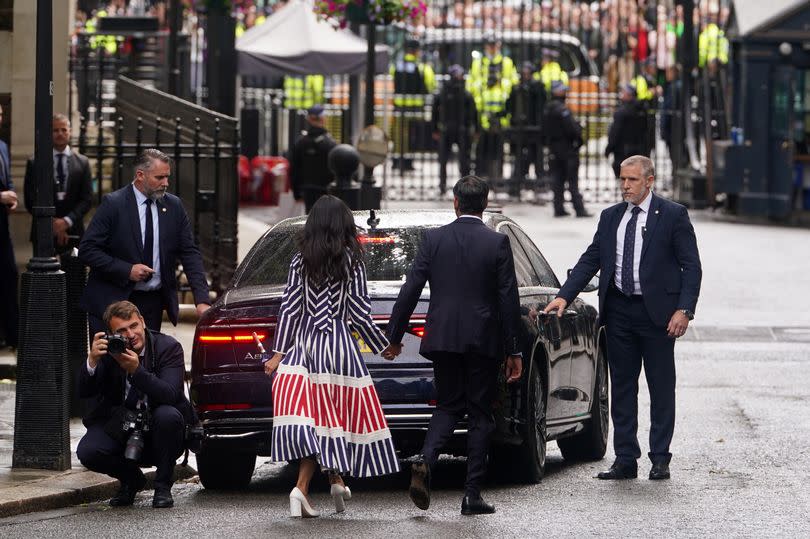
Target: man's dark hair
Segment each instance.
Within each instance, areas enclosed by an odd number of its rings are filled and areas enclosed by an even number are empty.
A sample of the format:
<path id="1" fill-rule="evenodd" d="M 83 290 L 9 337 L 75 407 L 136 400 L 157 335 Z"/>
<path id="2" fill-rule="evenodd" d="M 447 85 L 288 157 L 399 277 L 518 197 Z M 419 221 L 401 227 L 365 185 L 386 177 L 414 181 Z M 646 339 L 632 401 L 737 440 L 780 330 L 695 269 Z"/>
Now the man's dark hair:
<path id="1" fill-rule="evenodd" d="M 129 320 L 134 315 L 141 316 L 141 313 L 136 305 L 128 301 L 119 301 L 109 305 L 106 309 L 103 315 L 103 320 L 107 328 L 109 328 L 111 320 L 114 317 L 123 320 Z"/>
<path id="2" fill-rule="evenodd" d="M 148 171 L 152 168 L 153 161 L 157 160 L 165 163 L 171 165 L 172 161 L 168 155 L 158 149 L 150 148 L 149 149 L 143 150 L 134 163 L 134 169 L 137 170 Z"/>
<path id="3" fill-rule="evenodd" d="M 469 175 L 460 179 L 453 187 L 453 194 L 458 200 L 458 208 L 461 214 L 481 214 L 487 208 L 489 188 L 488 183 L 484 180 L 474 175 Z"/>

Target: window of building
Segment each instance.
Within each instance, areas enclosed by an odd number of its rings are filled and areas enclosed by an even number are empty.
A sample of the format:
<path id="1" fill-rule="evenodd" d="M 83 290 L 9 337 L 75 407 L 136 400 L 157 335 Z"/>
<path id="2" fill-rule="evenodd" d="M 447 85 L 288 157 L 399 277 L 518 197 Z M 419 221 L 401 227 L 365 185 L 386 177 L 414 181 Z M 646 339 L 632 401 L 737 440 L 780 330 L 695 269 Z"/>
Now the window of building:
<path id="1" fill-rule="evenodd" d="M 0 31 L 13 31 L 13 8 L 14 0 L 0 0 Z"/>

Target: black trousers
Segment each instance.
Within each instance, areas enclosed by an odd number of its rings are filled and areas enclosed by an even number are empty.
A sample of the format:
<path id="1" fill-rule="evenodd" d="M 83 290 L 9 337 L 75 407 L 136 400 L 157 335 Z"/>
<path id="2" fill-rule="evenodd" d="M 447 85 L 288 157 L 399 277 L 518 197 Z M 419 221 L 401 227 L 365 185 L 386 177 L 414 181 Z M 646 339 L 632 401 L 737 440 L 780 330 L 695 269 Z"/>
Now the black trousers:
<path id="1" fill-rule="evenodd" d="M 155 488 L 171 488 L 174 466 L 177 459 L 183 452 L 184 422 L 182 415 L 174 406 L 160 405 L 152 410 L 152 421 L 145 442 L 142 459 L 136 462 L 124 458 L 125 445 L 107 435 L 102 424 L 95 424 L 88 427 L 77 448 L 77 455 L 81 463 L 90 470 L 108 475 L 124 483 L 130 483 L 136 480 L 141 473 L 139 467 L 157 466 L 154 481 Z"/>
<path id="2" fill-rule="evenodd" d="M 471 168 L 471 142 L 470 137 L 465 134 L 447 132 L 449 133 L 442 133 L 439 142 L 439 152 L 438 150 L 440 187 L 442 192 L 447 188 L 447 164 L 452 153 L 454 143 L 458 145 L 458 158 L 459 170 L 461 177 L 469 175 Z"/>
<path id="3" fill-rule="evenodd" d="M 564 210 L 564 196 L 566 185 L 571 196 L 571 201 L 575 211 L 579 215 L 585 213 L 584 203 L 580 192 L 578 186 L 579 156 L 575 155 L 564 157 L 559 157 L 552 154 L 549 165 L 553 180 L 553 191 L 554 199 L 553 201 L 555 214 L 561 214 Z"/>
<path id="4" fill-rule="evenodd" d="M 147 328 L 157 332 L 161 330 L 164 309 L 162 293 L 160 289 L 148 292 L 140 291 L 132 291 L 128 300 L 137 306 L 143 317 Z M 108 330 L 102 319 L 88 312 L 88 326 L 90 343 L 92 343 L 93 337 L 97 332 L 107 332 Z"/>
<path id="5" fill-rule="evenodd" d="M 0 233 L 0 326 L 7 345 L 17 347 L 18 343 L 19 308 L 18 303 L 18 272 L 12 242 L 8 232 Z M 4 206 L 0 211 L 5 211 Z M 1 216 L 0 218 L 6 218 L 6 216 Z"/>
<path id="6" fill-rule="evenodd" d="M 451 437 L 458 422 L 467 414 L 468 426 L 467 446 L 468 450 L 467 473 L 465 485 L 465 495 L 478 496 L 486 470 L 486 461 L 491 435 L 495 427 L 492 406 L 498 371 L 500 363 L 494 359 L 470 354 L 437 353 L 432 356 L 434 372 L 434 381 L 437 391 L 437 406 L 432 416 L 423 446 L 422 453 L 428 465 L 434 466 L 442 449 Z"/>
<path id="7" fill-rule="evenodd" d="M 637 437 L 638 421 L 638 380 L 643 363 L 650 394 L 651 406 L 650 412 L 651 424 L 649 440 L 650 451 L 648 455 L 652 462 L 669 462 L 671 457 L 670 446 L 674 430 L 675 416 L 675 386 L 674 339 L 667 335 L 666 327 L 657 326 L 649 318 L 641 296 L 627 297 L 611 285 L 605 302 L 608 358 L 611 386 L 611 413 L 614 426 L 614 450 L 617 461 L 633 466 L 641 454 Z"/>
<path id="8" fill-rule="evenodd" d="M 502 179 L 503 173 L 503 164 L 504 138 L 502 132 L 495 130 L 490 131 L 483 131 L 480 135 L 476 148 L 476 175 L 489 180 L 498 180 Z"/>

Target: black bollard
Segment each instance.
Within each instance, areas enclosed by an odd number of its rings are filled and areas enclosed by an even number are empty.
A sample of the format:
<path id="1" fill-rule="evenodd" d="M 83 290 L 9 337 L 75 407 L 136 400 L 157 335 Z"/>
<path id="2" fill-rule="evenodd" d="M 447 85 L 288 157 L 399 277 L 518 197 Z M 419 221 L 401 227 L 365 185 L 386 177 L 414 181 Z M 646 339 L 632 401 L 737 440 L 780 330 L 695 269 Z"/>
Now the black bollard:
<path id="1" fill-rule="evenodd" d="M 362 209 L 361 202 L 361 193 L 360 186 L 353 179 L 359 164 L 359 156 L 356 149 L 350 145 L 345 144 L 341 144 L 334 147 L 330 152 L 328 156 L 328 165 L 337 181 L 329 185 L 328 192 L 344 201 L 352 210 L 358 210 Z"/>
<path id="2" fill-rule="evenodd" d="M 22 277 L 18 362 L 12 467 L 64 470 L 71 468 L 70 436 L 68 410 L 69 380 L 67 357 L 66 320 L 66 278 L 54 253 L 52 219 L 54 212 L 52 136 L 52 0 L 37 0 L 37 18 L 35 108 L 35 151 L 34 168 L 37 185 L 36 197 L 32 211 L 35 223 L 34 252 Z"/>

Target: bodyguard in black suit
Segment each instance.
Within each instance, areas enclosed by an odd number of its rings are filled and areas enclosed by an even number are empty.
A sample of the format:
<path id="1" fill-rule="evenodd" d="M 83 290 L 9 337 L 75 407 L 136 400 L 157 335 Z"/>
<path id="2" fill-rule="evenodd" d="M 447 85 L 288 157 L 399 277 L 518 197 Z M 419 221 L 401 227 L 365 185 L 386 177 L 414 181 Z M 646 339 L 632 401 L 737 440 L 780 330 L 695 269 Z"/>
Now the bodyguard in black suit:
<path id="1" fill-rule="evenodd" d="M 53 118 L 54 199 L 55 213 L 52 224 L 56 250 L 60 254 L 79 244 L 69 241 L 69 235 L 80 239 L 84 232 L 84 217 L 92 205 L 92 176 L 89 162 L 86 157 L 72 150 L 68 145 L 71 135 L 69 118 L 62 114 L 56 114 Z M 24 198 L 27 209 L 31 213 L 35 203 L 37 184 L 35 176 L 33 159 L 28 159 L 24 183 Z M 32 220 L 31 241 L 34 241 L 35 233 L 34 228 L 36 220 Z"/>
<path id="2" fill-rule="evenodd" d="M 124 353 L 113 355 L 107 352 L 109 342 L 102 331 L 95 335 L 86 364 L 82 364 L 77 374 L 79 397 L 94 399 L 95 404 L 83 421 L 87 429 L 77 448 L 77 455 L 82 464 L 90 470 L 109 475 L 121 481 L 120 491 L 109 501 L 112 506 L 132 505 L 136 494 L 144 486 L 145 480 L 139 466 L 156 466 L 153 507 L 172 507 L 171 491 L 174 463 L 183 451 L 185 425 L 194 422 L 194 413 L 183 392 L 184 356 L 181 345 L 174 338 L 146 329 L 137 307 L 130 302 L 122 301 L 110 305 L 103 315 L 110 333 L 122 336 L 128 340 L 128 348 Z M 149 426 L 140 460 L 131 460 L 124 457 L 128 435 L 122 427 L 125 412 L 140 409 L 149 409 Z"/>
<path id="3" fill-rule="evenodd" d="M 480 488 L 484 475 L 490 435 L 494 429 L 492 402 L 498 371 L 506 355 L 507 382 L 519 380 L 522 369 L 522 360 L 516 332 L 520 316 L 520 306 L 512 253 L 508 237 L 489 229 L 480 218 L 486 207 L 489 187 L 485 181 L 475 176 L 466 176 L 456 183 L 454 204 L 458 219 L 449 225 L 425 232 L 418 252 L 393 309 L 387 335 L 397 355 L 401 350 L 401 339 L 425 284 L 430 284 L 430 303 L 420 353 L 433 362 L 438 401 L 427 432 L 421 455 L 414 464 L 410 494 L 417 507 L 427 510 L 430 500 L 429 480 L 431 467 L 436 463 L 441 449 L 452 435 L 455 425 L 468 414 L 468 465 L 462 514 L 494 513 L 494 507 L 481 499 Z"/>
<path id="4" fill-rule="evenodd" d="M 16 348 L 18 336 L 18 309 L 17 294 L 18 274 L 9 225 L 9 213 L 17 208 L 18 200 L 10 173 L 10 158 L 8 146 L 4 141 L 0 140 L 0 326 L 5 338 L 5 343 L 0 344 L 0 347 L 9 346 Z M 0 125 L 3 119 L 3 109 L 0 105 Z"/>
<path id="5" fill-rule="evenodd" d="M 563 312 L 596 273 L 600 271 L 599 300 L 601 318 L 606 327 L 608 363 L 610 370 L 615 461 L 611 469 L 598 475 L 599 479 L 624 479 L 637 477 L 637 460 L 641 455 L 637 435 L 637 405 L 638 379 L 643 362 L 651 399 L 650 458 L 653 464 L 649 479 L 669 479 L 670 446 L 675 424 L 675 378 L 674 345 L 676 339 L 684 334 L 696 308 L 702 273 L 695 235 L 685 207 L 656 196 L 650 191 L 654 181 L 654 166 L 649 158 L 637 154 L 621 163 L 620 178 L 625 201 L 603 211 L 592 243 L 578 261 L 558 295 L 544 310 Z"/>
<path id="6" fill-rule="evenodd" d="M 113 302 L 127 299 L 137 305 L 149 329 L 159 332 L 164 308 L 171 322 L 176 325 L 179 311 L 175 265 L 179 259 L 193 291 L 198 313 L 202 314 L 209 306 L 209 293 L 200 252 L 194 241 L 188 217 L 179 198 L 167 192 L 171 160 L 166 154 L 154 149 L 146 149 L 135 163 L 136 174 L 133 183 L 105 196 L 89 225 L 79 247 L 79 257 L 90 269 L 88 282 L 79 304 L 87 311 L 91 333 L 104 330 L 101 316 L 107 306 Z"/>

